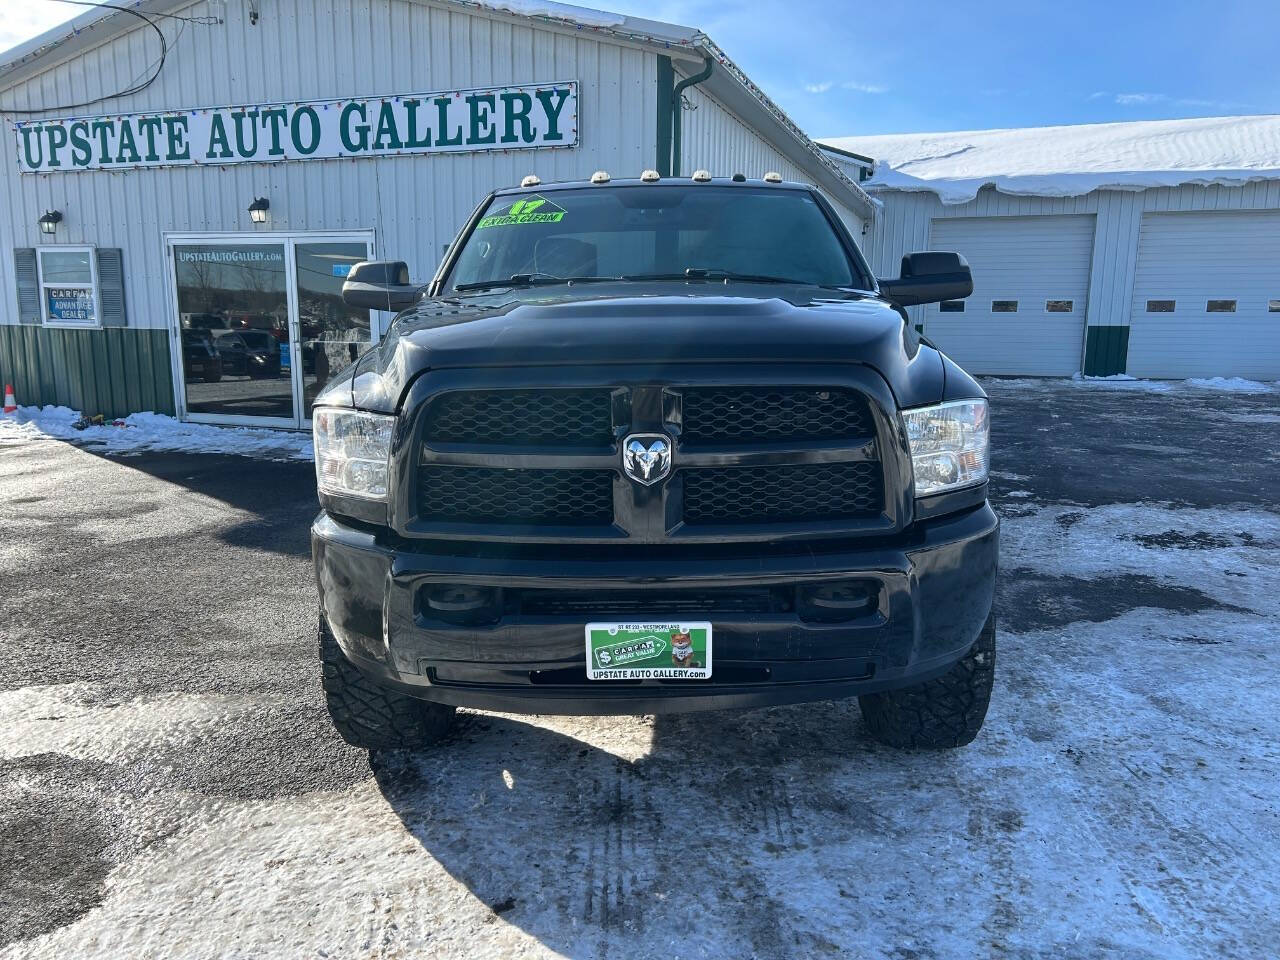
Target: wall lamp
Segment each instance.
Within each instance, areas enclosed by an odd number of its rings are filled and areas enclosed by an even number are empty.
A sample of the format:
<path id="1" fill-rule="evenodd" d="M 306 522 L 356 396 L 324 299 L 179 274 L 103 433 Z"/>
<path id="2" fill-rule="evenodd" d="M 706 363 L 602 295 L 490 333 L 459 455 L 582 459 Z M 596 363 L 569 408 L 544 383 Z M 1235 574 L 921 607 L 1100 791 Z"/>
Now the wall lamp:
<path id="1" fill-rule="evenodd" d="M 268 217 L 269 200 L 265 198 L 255 198 L 248 208 L 252 222 L 257 223 L 265 223 Z"/>
<path id="2" fill-rule="evenodd" d="M 39 218 L 38 223 L 42 232 L 48 235 L 53 235 L 56 230 L 57 224 L 62 221 L 63 217 L 60 211 L 47 211 Z"/>

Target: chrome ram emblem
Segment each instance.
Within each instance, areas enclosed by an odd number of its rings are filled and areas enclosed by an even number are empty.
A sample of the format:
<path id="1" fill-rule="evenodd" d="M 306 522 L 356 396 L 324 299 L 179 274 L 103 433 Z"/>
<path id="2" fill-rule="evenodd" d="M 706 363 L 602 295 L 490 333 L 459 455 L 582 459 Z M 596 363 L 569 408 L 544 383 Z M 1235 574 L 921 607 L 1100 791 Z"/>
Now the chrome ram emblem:
<path id="1" fill-rule="evenodd" d="M 631 478 L 644 485 L 651 485 L 663 479 L 670 473 L 672 456 L 671 444 L 667 436 L 660 434 L 633 434 L 626 438 L 623 445 L 623 465 L 625 473 Z"/>

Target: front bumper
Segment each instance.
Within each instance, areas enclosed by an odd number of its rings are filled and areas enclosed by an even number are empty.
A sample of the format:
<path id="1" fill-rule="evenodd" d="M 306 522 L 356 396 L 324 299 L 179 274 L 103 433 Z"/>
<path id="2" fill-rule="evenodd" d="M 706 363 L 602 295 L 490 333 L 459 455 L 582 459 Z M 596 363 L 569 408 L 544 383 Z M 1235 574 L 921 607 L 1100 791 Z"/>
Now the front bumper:
<path id="1" fill-rule="evenodd" d="M 633 714 L 769 705 L 852 696 L 919 683 L 946 671 L 976 640 L 992 609 L 997 561 L 998 519 L 986 503 L 962 513 L 915 523 L 904 535 L 849 544 L 793 545 L 787 550 L 693 551 L 659 556 L 620 545 L 604 554 L 451 553 L 396 549 L 379 535 L 320 513 L 312 527 L 312 542 L 322 613 L 348 659 L 373 679 L 418 697 L 454 705 L 518 713 Z M 587 621 L 636 618 L 618 597 L 642 598 L 654 612 L 665 602 L 683 604 L 666 619 L 709 619 L 714 625 L 714 674 L 706 681 L 586 681 L 583 631 Z M 841 622 L 814 622 L 798 604 L 765 612 L 728 609 L 701 615 L 687 606 L 691 597 L 744 589 L 796 598 L 812 586 L 838 581 L 866 583 L 875 600 Z M 473 624 L 443 619 L 423 598 L 440 585 L 460 585 L 510 599 Z M 561 608 L 517 601 L 548 596 L 577 598 Z"/>

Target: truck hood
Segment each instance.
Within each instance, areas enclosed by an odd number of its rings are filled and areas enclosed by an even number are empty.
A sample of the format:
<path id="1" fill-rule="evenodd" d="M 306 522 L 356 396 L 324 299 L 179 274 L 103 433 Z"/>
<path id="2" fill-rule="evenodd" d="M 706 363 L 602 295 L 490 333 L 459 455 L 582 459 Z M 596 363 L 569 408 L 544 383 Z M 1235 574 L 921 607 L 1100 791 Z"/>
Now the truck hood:
<path id="1" fill-rule="evenodd" d="M 518 301 L 509 294 L 461 299 L 426 299 L 400 315 L 381 343 L 335 379 L 316 402 L 350 404 L 363 409 L 395 412 L 414 377 L 429 369 L 622 363 L 646 366 L 676 366 L 686 363 L 854 363 L 874 368 L 888 383 L 902 407 L 938 401 L 942 394 L 943 365 L 938 353 L 907 334 L 901 316 L 885 302 L 869 295 L 791 286 L 732 285 L 733 294 L 689 293 L 690 284 L 647 285 L 645 294 L 637 295 L 633 284 L 583 286 L 569 297 L 561 287 L 543 297 L 522 290 Z"/>

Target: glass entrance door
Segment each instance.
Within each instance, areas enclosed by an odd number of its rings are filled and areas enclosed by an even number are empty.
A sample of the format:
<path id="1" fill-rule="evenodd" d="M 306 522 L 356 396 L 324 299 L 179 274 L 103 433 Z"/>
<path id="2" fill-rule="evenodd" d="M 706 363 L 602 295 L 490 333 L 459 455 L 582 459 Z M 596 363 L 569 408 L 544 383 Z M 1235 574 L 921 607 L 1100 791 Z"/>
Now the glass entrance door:
<path id="1" fill-rule="evenodd" d="M 297 424 L 297 412 L 288 362 L 291 340 L 286 244 L 281 243 L 223 242 L 173 245 L 173 260 L 177 290 L 178 322 L 186 412 L 190 414 L 240 420 L 250 418 Z"/>
<path id="2" fill-rule="evenodd" d="M 180 373 L 183 415 L 188 419 L 208 422 L 302 427 L 308 424 L 310 404 L 332 377 L 367 348 L 376 335 L 369 311 L 347 309 L 341 298 L 341 285 L 351 265 L 372 255 L 370 236 L 277 235 L 249 238 L 176 238 L 170 241 L 177 318 L 175 348 L 182 358 L 174 366 Z"/>
<path id="3" fill-rule="evenodd" d="M 336 241 L 332 242 L 297 242 L 294 248 L 294 262 L 299 320 L 303 416 L 307 419 L 312 402 L 333 375 L 355 360 L 372 342 L 370 311 L 348 308 L 342 300 L 341 289 L 346 274 L 355 263 L 368 258 L 369 250 L 366 241 Z"/>

